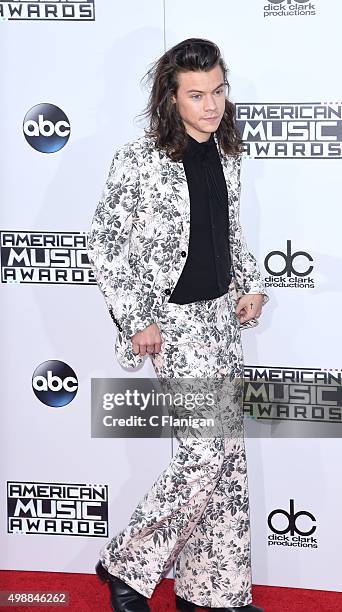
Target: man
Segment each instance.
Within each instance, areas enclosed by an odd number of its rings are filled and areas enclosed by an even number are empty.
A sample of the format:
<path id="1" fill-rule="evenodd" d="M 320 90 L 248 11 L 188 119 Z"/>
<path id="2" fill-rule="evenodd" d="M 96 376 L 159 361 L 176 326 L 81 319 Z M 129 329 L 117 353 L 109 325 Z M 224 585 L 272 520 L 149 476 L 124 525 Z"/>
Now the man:
<path id="1" fill-rule="evenodd" d="M 115 348 L 118 360 L 123 366 L 136 367 L 149 354 L 157 376 L 178 381 L 187 377 L 208 378 L 224 383 L 244 377 L 240 329 L 257 325 L 262 308 L 268 299 L 256 259 L 248 250 L 239 222 L 241 141 L 234 122 L 234 106 L 227 98 L 227 69 L 216 44 L 202 39 L 188 39 L 174 46 L 159 59 L 148 73 L 152 86 L 146 114 L 149 119 L 149 129 L 144 136 L 122 146 L 114 155 L 105 189 L 94 216 L 88 243 L 89 259 L 118 331 Z M 197 439 L 177 435 L 180 443 L 175 456 L 137 506 L 127 526 L 102 548 L 96 570 L 100 578 L 109 583 L 113 610 L 127 612 L 149 610 L 147 599 L 176 559 L 175 589 L 177 610 L 194 611 L 197 604 L 208 609 L 256 611 L 261 609 L 252 605 L 248 491 L 244 438 L 235 435 Z M 223 419 L 242 425 L 243 415 L 226 392 L 221 392 L 219 410 Z"/>

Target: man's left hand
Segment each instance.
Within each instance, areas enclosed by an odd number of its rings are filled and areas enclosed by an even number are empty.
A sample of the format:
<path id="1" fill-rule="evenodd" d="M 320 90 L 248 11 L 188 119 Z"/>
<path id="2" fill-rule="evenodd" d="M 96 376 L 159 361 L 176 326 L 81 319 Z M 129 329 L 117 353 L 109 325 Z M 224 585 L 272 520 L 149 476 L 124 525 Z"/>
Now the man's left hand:
<path id="1" fill-rule="evenodd" d="M 236 314 L 241 324 L 253 318 L 257 318 L 261 315 L 263 300 L 263 294 L 246 294 L 240 297 L 236 307 Z"/>

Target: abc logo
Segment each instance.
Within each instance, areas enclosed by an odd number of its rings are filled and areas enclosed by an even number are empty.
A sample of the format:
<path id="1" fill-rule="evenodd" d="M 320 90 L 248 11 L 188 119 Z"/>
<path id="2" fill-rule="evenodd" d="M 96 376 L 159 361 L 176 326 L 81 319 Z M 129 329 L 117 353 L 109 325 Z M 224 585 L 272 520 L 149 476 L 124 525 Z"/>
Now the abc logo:
<path id="1" fill-rule="evenodd" d="M 56 360 L 48 360 L 39 365 L 33 373 L 32 382 L 33 391 L 38 399 L 43 403 L 52 407 L 60 407 L 66 405 L 72 401 L 76 394 L 78 389 L 78 381 L 75 373 L 72 368 L 62 361 Z"/>
<path id="2" fill-rule="evenodd" d="M 294 259 L 301 256 L 306 258 L 310 261 L 314 261 L 312 257 L 309 253 L 303 251 L 291 252 L 291 240 L 287 240 L 287 253 L 280 251 L 271 251 L 266 257 L 264 263 L 265 267 L 269 274 L 276 276 L 282 276 L 286 273 L 289 278 L 292 273 L 300 277 L 307 276 L 313 270 L 313 266 L 308 266 L 306 270 L 298 271 L 294 266 Z M 270 259 L 274 256 L 279 256 L 283 259 L 285 263 L 283 269 L 279 270 L 273 270 L 269 264 Z"/>
<path id="3" fill-rule="evenodd" d="M 70 135 L 70 126 L 68 118 L 60 108 L 52 104 L 47 103 L 43 103 L 34 106 L 29 110 L 24 119 L 23 126 L 23 130 L 26 141 L 35 149 L 43 153 L 52 153 L 57 151 L 64 147 L 68 140 Z"/>
<path id="4" fill-rule="evenodd" d="M 315 525 L 306 531 L 302 531 L 297 527 L 296 522 L 299 516 L 306 516 L 310 518 L 312 522 L 315 522 L 315 516 L 309 512 L 304 511 L 294 512 L 294 500 L 290 498 L 290 512 L 280 509 L 273 510 L 269 515 L 268 520 L 268 524 L 271 530 L 275 533 L 280 535 L 290 533 L 292 537 L 296 533 L 303 536 L 308 536 L 312 534 L 316 529 Z M 277 529 L 273 524 L 273 517 L 277 515 L 284 515 L 287 519 L 287 526 L 283 529 Z"/>

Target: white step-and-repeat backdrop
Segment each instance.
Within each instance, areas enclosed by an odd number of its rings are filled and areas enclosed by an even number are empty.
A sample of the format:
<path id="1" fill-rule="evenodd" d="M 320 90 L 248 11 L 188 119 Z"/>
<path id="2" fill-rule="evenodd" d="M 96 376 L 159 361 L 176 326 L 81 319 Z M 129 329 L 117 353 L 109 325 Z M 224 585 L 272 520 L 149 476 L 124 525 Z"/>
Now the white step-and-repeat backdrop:
<path id="1" fill-rule="evenodd" d="M 265 307 L 258 327 L 242 333 L 248 389 L 245 400 L 247 425 L 257 426 L 262 436 L 247 436 L 252 529 L 253 582 L 259 584 L 342 590 L 339 556 L 342 540 L 339 527 L 342 504 L 340 469 L 342 453 L 339 437 L 341 418 L 340 310 L 342 305 L 340 243 L 341 212 L 340 195 L 342 120 L 340 54 L 341 0 L 308 2 L 284 0 L 216 0 L 210 6 L 203 0 L 149 0 L 73 2 L 0 1 L 1 94 L 1 262 L 2 328 L 1 527 L 1 569 L 93 572 L 98 552 L 108 538 L 125 525 L 136 504 L 170 460 L 175 448 L 171 440 L 91 438 L 91 378 L 133 376 L 114 360 L 114 343 L 116 331 L 89 267 L 86 252 L 87 233 L 116 147 L 141 134 L 144 124 L 138 117 L 148 96 L 139 81 L 153 61 L 176 42 L 192 36 L 212 39 L 220 46 L 230 70 L 231 98 L 237 105 L 237 120 L 247 148 L 242 171 L 241 217 L 250 249 L 259 260 L 271 299 Z M 134 377 L 155 376 L 151 364 L 147 361 Z M 286 424 L 294 435 L 278 435 Z M 258 395 L 253 394 L 253 384 L 262 380 Z"/>

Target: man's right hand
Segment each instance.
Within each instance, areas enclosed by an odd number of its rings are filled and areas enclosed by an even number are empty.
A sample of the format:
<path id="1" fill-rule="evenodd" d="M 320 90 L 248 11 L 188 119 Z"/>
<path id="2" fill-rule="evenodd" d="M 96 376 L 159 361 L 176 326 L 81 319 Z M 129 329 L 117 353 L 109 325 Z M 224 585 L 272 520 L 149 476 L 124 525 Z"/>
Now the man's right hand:
<path id="1" fill-rule="evenodd" d="M 139 354 L 143 356 L 147 354 L 159 353 L 161 346 L 161 338 L 159 329 L 157 323 L 152 323 L 143 330 L 138 332 L 131 338 L 132 344 L 133 353 L 137 355 Z"/>

